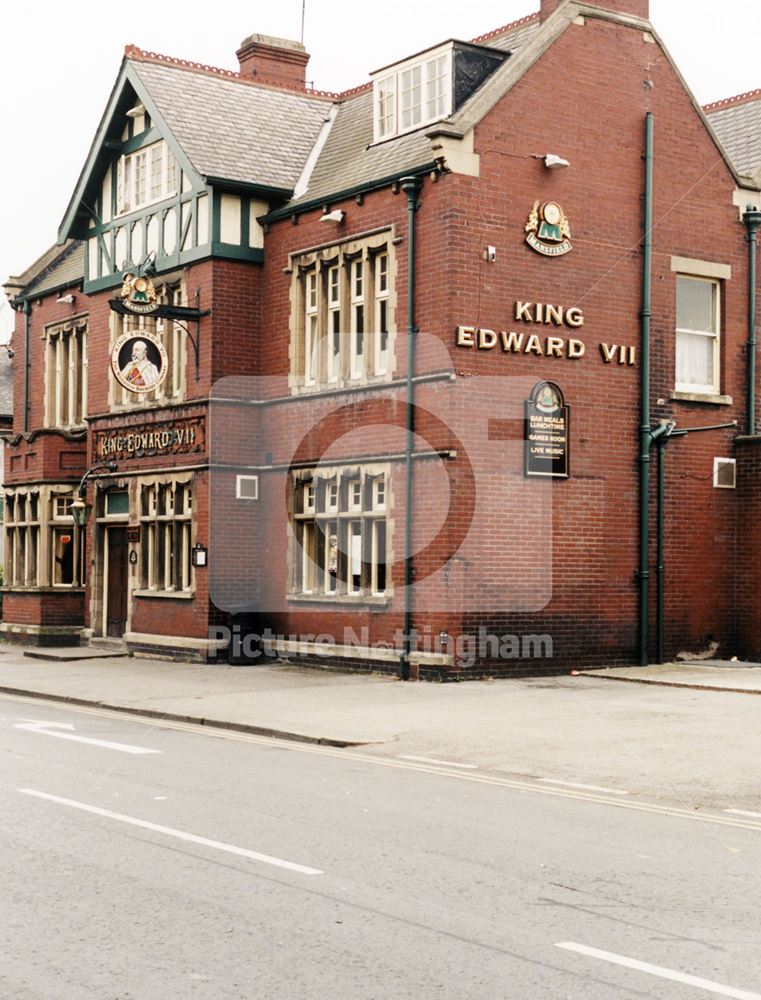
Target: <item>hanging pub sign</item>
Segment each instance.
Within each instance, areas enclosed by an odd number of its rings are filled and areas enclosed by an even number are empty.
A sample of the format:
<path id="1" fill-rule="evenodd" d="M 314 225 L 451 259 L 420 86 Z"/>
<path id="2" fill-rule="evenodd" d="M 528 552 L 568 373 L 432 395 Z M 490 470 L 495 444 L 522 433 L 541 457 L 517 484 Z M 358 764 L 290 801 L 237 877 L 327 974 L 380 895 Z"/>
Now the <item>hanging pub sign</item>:
<path id="1" fill-rule="evenodd" d="M 570 406 L 566 404 L 561 389 L 553 383 L 544 381 L 537 384 L 525 404 L 525 475 L 558 478 L 570 478 Z"/>
<path id="2" fill-rule="evenodd" d="M 166 350 L 161 340 L 146 330 L 135 332 L 129 332 L 120 336 L 113 346 L 111 360 L 112 369 L 115 379 L 128 391 L 139 394 L 152 392 L 158 388 L 166 377 L 168 369 L 168 360 Z"/>

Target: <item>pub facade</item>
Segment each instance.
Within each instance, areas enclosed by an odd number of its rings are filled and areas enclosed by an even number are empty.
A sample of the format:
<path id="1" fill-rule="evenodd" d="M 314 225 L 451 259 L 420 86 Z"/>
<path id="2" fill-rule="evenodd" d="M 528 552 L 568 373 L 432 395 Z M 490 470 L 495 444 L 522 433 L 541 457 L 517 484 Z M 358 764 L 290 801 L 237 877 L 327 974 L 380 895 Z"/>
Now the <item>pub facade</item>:
<path id="1" fill-rule="evenodd" d="M 448 40 L 371 74 L 371 83 L 339 95 L 306 89 L 303 45 L 253 34 L 242 43 L 235 73 L 127 47 L 119 76 L 60 229 L 60 244 L 4 287 L 16 311 L 13 432 L 6 453 L 4 636 L 24 643 L 112 643 L 137 653 L 193 659 L 269 659 L 438 679 L 527 674 L 692 655 L 753 657 L 761 652 L 754 521 L 761 494 L 755 330 L 761 166 L 748 158 L 747 129 L 756 94 L 700 109 L 650 22 L 647 0 L 542 0 L 541 11 L 468 42 Z"/>

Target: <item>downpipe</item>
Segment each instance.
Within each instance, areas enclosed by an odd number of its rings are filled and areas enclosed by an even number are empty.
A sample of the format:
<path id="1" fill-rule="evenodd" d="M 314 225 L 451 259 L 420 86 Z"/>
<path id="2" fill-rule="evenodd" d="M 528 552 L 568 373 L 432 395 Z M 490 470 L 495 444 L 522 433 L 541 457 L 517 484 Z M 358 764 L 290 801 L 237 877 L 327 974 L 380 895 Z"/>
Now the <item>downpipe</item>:
<path id="1" fill-rule="evenodd" d="M 754 435 L 756 431 L 756 355 L 757 271 L 757 255 L 758 231 L 761 226 L 761 211 L 749 205 L 742 218 L 746 228 L 746 239 L 749 245 L 748 311 L 748 336 L 747 349 L 748 353 L 747 374 L 747 411 L 746 426 L 748 435 Z"/>
<path id="2" fill-rule="evenodd" d="M 409 176 L 401 179 L 400 187 L 407 197 L 408 224 L 407 239 L 408 258 L 407 263 L 407 365 L 406 390 L 405 487 L 404 566 L 404 612 L 402 649 L 399 660 L 399 675 L 401 680 L 410 680 L 410 657 L 412 642 L 412 587 L 414 579 L 414 570 L 412 548 L 413 459 L 415 430 L 414 418 L 415 386 L 414 382 L 416 341 L 418 331 L 415 320 L 415 296 L 416 286 L 415 255 L 415 229 L 416 213 L 420 206 L 419 197 L 422 181 L 419 177 Z"/>
<path id="3" fill-rule="evenodd" d="M 641 388 L 639 446 L 640 481 L 639 566 L 638 572 L 639 592 L 639 663 L 644 667 L 648 662 L 649 632 L 649 501 L 651 448 L 652 444 L 650 390 L 650 349 L 652 302 L 652 265 L 653 245 L 652 236 L 653 214 L 653 156 L 654 118 L 652 112 L 647 113 L 645 125 L 645 183 L 644 206 L 643 280 L 641 319 Z"/>

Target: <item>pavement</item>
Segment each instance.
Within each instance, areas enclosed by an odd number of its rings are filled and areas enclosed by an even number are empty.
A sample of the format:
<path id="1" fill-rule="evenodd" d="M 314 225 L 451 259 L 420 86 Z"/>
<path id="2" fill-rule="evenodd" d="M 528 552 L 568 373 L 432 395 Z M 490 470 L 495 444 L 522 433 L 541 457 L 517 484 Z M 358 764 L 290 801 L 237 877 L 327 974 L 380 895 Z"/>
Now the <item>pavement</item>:
<path id="1" fill-rule="evenodd" d="M 343 674 L 284 665 L 250 666 L 204 665 L 125 657 L 43 660 L 27 657 L 19 647 L 0 645 L 0 692 L 109 708 L 158 719 L 177 720 L 338 747 L 361 745 L 374 755 L 420 758 L 542 781 L 585 785 L 697 807 L 708 804 L 723 808 L 761 809 L 761 727 L 758 723 L 761 704 L 752 694 L 761 694 L 761 667 L 716 662 L 578 672 L 575 676 L 473 682 L 458 684 L 403 683 L 391 677 Z"/>

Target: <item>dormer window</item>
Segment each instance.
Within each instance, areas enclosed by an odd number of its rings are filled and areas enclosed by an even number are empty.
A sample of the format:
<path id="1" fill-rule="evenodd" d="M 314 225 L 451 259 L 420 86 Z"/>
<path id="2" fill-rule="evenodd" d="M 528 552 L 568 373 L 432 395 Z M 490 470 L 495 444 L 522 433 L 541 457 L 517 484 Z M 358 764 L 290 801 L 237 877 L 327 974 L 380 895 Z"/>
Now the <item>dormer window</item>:
<path id="1" fill-rule="evenodd" d="M 121 157 L 117 164 L 117 214 L 124 214 L 136 211 L 145 206 L 173 196 L 177 190 L 177 171 L 175 158 L 165 142 L 161 141 L 140 149 L 133 153 Z"/>
<path id="2" fill-rule="evenodd" d="M 375 83 L 375 109 L 376 141 L 409 131 L 450 114 L 452 110 L 451 66 L 453 47 L 450 42 L 445 48 L 426 53 L 424 57 L 397 65 L 390 72 L 382 71 Z"/>
<path id="3" fill-rule="evenodd" d="M 373 74 L 374 104 L 374 141 L 378 142 L 412 131 L 453 114 L 495 69 L 510 55 L 506 52 L 468 43 L 449 41 L 443 44 Z"/>

